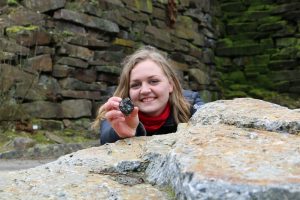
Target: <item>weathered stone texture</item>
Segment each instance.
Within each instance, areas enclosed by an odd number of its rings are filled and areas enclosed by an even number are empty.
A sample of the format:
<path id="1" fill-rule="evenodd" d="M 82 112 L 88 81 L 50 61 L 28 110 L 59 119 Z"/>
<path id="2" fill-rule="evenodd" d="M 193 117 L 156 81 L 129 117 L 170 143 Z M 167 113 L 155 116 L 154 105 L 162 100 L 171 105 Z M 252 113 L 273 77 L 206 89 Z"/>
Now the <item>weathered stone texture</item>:
<path id="1" fill-rule="evenodd" d="M 0 61 L 22 71 L 27 75 L 33 75 L 26 80 L 19 81 L 20 76 L 13 78 L 0 74 L 0 79 L 9 84 L 4 86 L 3 92 L 16 103 L 16 108 L 23 103 L 29 103 L 29 109 L 32 114 L 31 109 L 35 110 L 34 117 L 39 118 L 50 118 L 57 119 L 62 115 L 54 116 L 60 109 L 59 103 L 65 100 L 78 100 L 78 98 L 93 99 L 94 105 L 100 105 L 108 98 L 107 94 L 112 92 L 106 88 L 115 88 L 121 71 L 121 63 L 123 59 L 142 45 L 153 45 L 167 55 L 167 53 L 176 55 L 171 57 L 171 62 L 178 73 L 186 89 L 207 90 L 215 95 L 207 95 L 216 99 L 219 95 L 218 87 L 213 79 L 206 79 L 202 81 L 199 77 L 191 77 L 188 72 L 190 67 L 198 69 L 207 74 L 200 77 L 210 77 L 215 69 L 212 56 L 216 33 L 212 18 L 214 10 L 210 1 L 199 2 L 187 0 L 176 1 L 172 8 L 167 1 L 115 0 L 92 1 L 86 0 L 79 1 L 53 0 L 46 1 L 30 0 L 25 0 L 19 3 L 12 1 L 2 2 L 0 12 Z M 50 80 L 47 84 L 39 82 L 39 77 L 46 77 Z M 169 24 L 171 14 L 175 16 L 174 27 Z M 95 115 L 96 108 L 91 108 L 92 116 Z M 53 107 L 54 111 L 45 112 L 45 108 L 51 109 Z M 35 104 L 41 111 L 34 109 Z M 213 99 L 204 99 L 208 101 Z"/>
<path id="2" fill-rule="evenodd" d="M 0 192 L 3 199 L 98 199 L 225 199 L 230 200 L 241 199 L 246 200 L 255 199 L 259 200 L 268 199 L 300 199 L 300 173 L 299 169 L 300 157 L 299 145 L 300 141 L 299 134 L 300 112 L 259 100 L 248 98 L 213 102 L 200 107 L 189 122 L 185 124 L 180 124 L 176 133 L 149 137 L 140 137 L 122 140 L 115 143 L 83 150 L 64 156 L 51 163 L 27 170 L 0 174 Z M 274 124 L 284 124 L 279 128 L 270 128 Z"/>
<path id="3" fill-rule="evenodd" d="M 56 19 L 61 19 L 72 22 L 81 24 L 81 25 L 107 32 L 113 33 L 117 33 L 119 32 L 119 28 L 118 25 L 112 22 L 105 19 L 95 17 L 79 13 L 78 13 L 74 11 L 63 9 L 60 10 L 55 12 L 54 17 Z"/>
<path id="4" fill-rule="evenodd" d="M 42 71 L 47 72 L 51 72 L 52 70 L 52 59 L 50 55 L 48 54 L 44 54 L 46 55 L 41 55 L 33 57 L 28 59 L 26 64 L 28 68 L 29 68 L 36 71 L 40 72 Z"/>
<path id="5" fill-rule="evenodd" d="M 45 12 L 58 9 L 64 7 L 66 0 L 49 0 L 45 2 L 37 0 L 25 0 L 24 2 L 27 7 L 33 10 L 40 12 Z"/>
<path id="6" fill-rule="evenodd" d="M 235 72 L 242 71 L 245 76 L 245 80 L 244 85 L 248 86 L 248 90 L 243 90 L 242 87 L 235 87 L 240 83 L 229 76 L 223 76 L 221 85 L 224 85 L 224 94 L 225 98 L 229 98 L 243 96 L 251 96 L 258 97 L 262 99 L 269 99 L 273 95 L 282 102 L 286 98 L 285 94 L 289 94 L 290 100 L 289 107 L 294 108 L 299 108 L 298 93 L 293 90 L 288 89 L 289 87 L 298 88 L 300 83 L 290 78 L 289 73 L 299 74 L 299 67 L 300 63 L 297 57 L 299 50 L 298 46 L 299 30 L 299 8 L 300 4 L 299 1 L 266 1 L 262 0 L 256 1 L 248 1 L 236 0 L 231 2 L 223 1 L 218 1 L 220 6 L 220 10 L 222 14 L 219 19 L 224 22 L 222 29 L 224 32 L 219 36 L 215 51 L 219 61 L 216 63 L 218 71 L 224 74 L 235 71 Z M 229 59 L 233 61 L 250 57 L 254 58 L 259 56 L 269 57 L 269 59 L 262 60 L 258 63 L 256 59 L 250 60 L 246 63 L 240 63 L 236 67 L 232 62 L 229 69 L 228 62 L 224 61 Z M 273 78 L 276 73 L 281 74 L 280 80 L 286 83 L 278 82 Z M 284 84 L 284 87 L 278 86 Z"/>
<path id="7" fill-rule="evenodd" d="M 38 13 L 28 9 L 22 8 L 18 8 L 15 12 L 11 12 L 8 16 L 8 18 L 12 21 L 14 25 L 45 25 L 45 20 L 44 22 L 45 16 L 45 15 Z"/>
<path id="8" fill-rule="evenodd" d="M 196 124 L 210 125 L 219 124 L 226 124 L 235 126 L 240 127 L 260 129 L 269 131 L 286 133 L 295 134 L 299 134 L 300 127 L 300 123 L 299 114 L 294 111 L 284 107 L 274 104 L 265 102 L 261 100 L 256 100 L 249 98 L 243 99 L 236 99 L 231 101 L 221 100 L 213 104 L 207 104 L 203 106 L 204 108 L 199 111 L 199 115 L 191 117 L 191 123 Z"/>

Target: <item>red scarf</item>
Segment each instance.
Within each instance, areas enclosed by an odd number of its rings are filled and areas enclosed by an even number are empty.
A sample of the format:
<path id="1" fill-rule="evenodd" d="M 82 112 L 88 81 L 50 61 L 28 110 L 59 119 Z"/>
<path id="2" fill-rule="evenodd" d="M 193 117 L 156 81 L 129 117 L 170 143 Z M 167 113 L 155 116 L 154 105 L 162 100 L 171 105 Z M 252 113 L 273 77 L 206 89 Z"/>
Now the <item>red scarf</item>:
<path id="1" fill-rule="evenodd" d="M 157 130 L 164 124 L 166 120 L 169 116 L 170 112 L 170 105 L 168 102 L 163 112 L 158 116 L 153 117 L 149 116 L 146 115 L 141 112 L 138 113 L 140 121 L 141 121 L 145 128 L 147 132 L 153 132 Z"/>

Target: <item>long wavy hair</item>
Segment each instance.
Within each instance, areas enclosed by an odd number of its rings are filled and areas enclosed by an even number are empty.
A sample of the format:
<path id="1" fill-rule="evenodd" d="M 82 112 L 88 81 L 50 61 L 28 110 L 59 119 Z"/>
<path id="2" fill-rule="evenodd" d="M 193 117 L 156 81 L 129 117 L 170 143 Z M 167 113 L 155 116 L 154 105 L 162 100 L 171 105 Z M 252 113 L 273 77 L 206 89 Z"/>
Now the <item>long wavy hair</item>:
<path id="1" fill-rule="evenodd" d="M 170 82 L 173 86 L 173 91 L 170 95 L 169 100 L 175 121 L 178 125 L 178 123 L 183 123 L 188 122 L 191 115 L 190 110 L 191 105 L 188 102 L 183 95 L 181 85 L 174 70 L 168 61 L 168 59 L 164 56 L 155 48 L 151 46 L 143 46 L 136 51 L 132 54 L 126 57 L 122 63 L 123 68 L 122 72 L 120 76 L 119 83 L 113 95 L 119 97 L 124 98 L 129 96 L 129 92 L 130 86 L 129 87 L 130 79 L 130 75 L 133 68 L 139 63 L 145 60 L 149 59 L 156 63 L 162 70 Z M 101 120 L 105 119 L 105 115 L 106 111 L 104 111 L 103 104 L 99 109 L 95 120 L 92 125 L 93 128 L 98 128 Z"/>

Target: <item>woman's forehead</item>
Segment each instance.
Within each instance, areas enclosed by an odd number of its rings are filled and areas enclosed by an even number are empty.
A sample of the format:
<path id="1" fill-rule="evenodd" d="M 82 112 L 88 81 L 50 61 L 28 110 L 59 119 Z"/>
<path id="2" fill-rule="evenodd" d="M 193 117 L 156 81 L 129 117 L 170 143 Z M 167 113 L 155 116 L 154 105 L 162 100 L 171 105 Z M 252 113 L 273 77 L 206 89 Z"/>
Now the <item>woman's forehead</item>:
<path id="1" fill-rule="evenodd" d="M 131 70 L 130 75 L 131 77 L 142 76 L 148 76 L 161 75 L 165 75 L 160 65 L 159 65 L 151 60 L 146 60 L 142 62 L 141 62 L 134 66 L 135 67 Z"/>

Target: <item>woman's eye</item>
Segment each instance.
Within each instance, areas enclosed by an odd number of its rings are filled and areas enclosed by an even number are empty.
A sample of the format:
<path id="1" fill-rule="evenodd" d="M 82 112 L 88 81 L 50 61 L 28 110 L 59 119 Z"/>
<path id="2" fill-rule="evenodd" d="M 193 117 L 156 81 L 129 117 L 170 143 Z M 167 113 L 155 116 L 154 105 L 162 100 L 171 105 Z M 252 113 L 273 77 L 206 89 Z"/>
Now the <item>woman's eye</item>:
<path id="1" fill-rule="evenodd" d="M 136 89 L 137 88 L 141 85 L 137 83 L 134 83 L 130 85 L 130 88 Z"/>
<path id="2" fill-rule="evenodd" d="M 150 80 L 149 82 L 151 83 L 149 84 L 153 84 L 151 85 L 159 83 L 159 80 Z"/>

